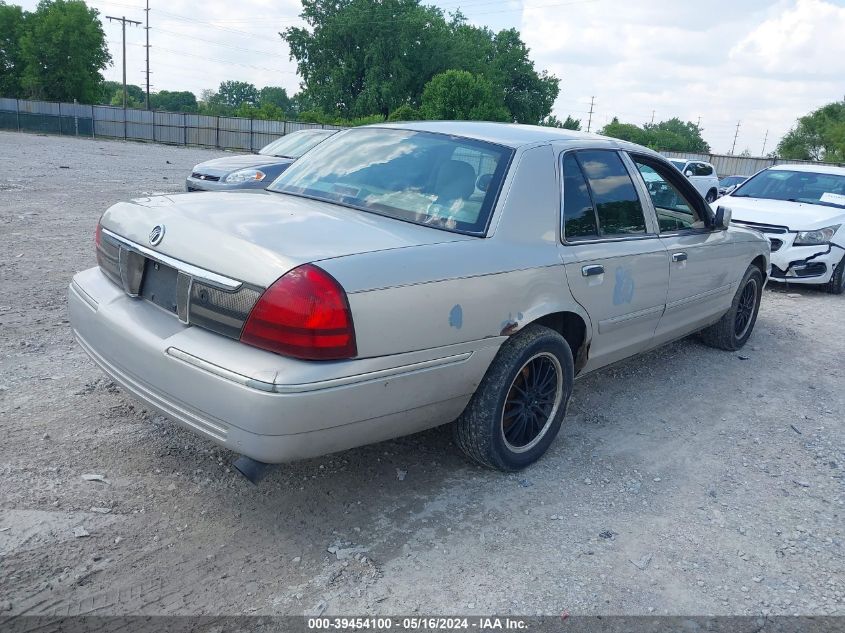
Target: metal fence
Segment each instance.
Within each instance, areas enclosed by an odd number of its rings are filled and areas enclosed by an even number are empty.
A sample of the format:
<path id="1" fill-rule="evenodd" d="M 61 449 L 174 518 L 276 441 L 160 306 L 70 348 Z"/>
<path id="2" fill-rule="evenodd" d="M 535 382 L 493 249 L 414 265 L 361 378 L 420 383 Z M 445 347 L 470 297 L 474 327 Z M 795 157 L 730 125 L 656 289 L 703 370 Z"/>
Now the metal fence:
<path id="1" fill-rule="evenodd" d="M 709 162 L 713 165 L 719 177 L 732 175 L 745 176 L 750 176 L 765 168 L 779 164 L 820 164 L 814 161 L 797 160 L 763 157 L 749 157 L 720 154 L 705 154 L 662 151 L 663 155 L 669 158 L 679 158 Z M 832 165 L 845 166 L 843 163 L 824 163 Z"/>
<path id="2" fill-rule="evenodd" d="M 238 150 L 255 151 L 279 137 L 299 130 L 317 128 L 342 129 L 338 126 L 288 121 L 280 121 L 132 109 L 108 106 L 34 101 L 6 98 L 0 98 L 0 129 L 68 135 L 109 138 Z"/>
<path id="3" fill-rule="evenodd" d="M 343 129 L 339 126 L 287 121 L 280 121 L 132 109 L 109 106 L 35 101 L 0 97 L 0 129 L 80 136 L 112 138 L 225 149 L 256 151 L 279 137 L 298 130 L 318 128 Z M 774 164 L 816 164 L 812 161 L 788 160 L 764 157 L 748 157 L 719 154 L 697 154 L 664 151 L 666 157 L 700 160 L 713 164 L 719 176 L 735 175 L 748 176 Z"/>

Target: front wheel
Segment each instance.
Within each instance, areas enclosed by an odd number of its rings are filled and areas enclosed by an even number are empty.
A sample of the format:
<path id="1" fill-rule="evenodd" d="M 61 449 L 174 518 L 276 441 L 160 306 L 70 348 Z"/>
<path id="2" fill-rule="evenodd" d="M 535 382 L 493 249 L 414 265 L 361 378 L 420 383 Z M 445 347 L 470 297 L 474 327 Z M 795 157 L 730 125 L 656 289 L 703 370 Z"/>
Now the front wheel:
<path id="1" fill-rule="evenodd" d="M 845 293 L 845 254 L 839 263 L 835 265 L 834 271 L 830 281 L 827 283 L 827 291 L 832 294 L 840 295 Z"/>
<path id="2" fill-rule="evenodd" d="M 706 345 L 730 351 L 734 351 L 743 347 L 752 333 L 757 317 L 762 294 L 763 282 L 762 271 L 752 264 L 747 270 L 739 286 L 732 303 L 731 307 L 718 322 L 701 331 L 701 338 Z"/>
<path id="3" fill-rule="evenodd" d="M 504 471 L 517 471 L 530 465 L 544 454 L 558 433 L 571 395 L 574 373 L 572 353 L 566 341 L 559 333 L 540 325 L 529 325 L 524 330 L 507 340 L 492 363 L 473 397 L 453 427 L 455 441 L 468 457 L 484 466 Z"/>

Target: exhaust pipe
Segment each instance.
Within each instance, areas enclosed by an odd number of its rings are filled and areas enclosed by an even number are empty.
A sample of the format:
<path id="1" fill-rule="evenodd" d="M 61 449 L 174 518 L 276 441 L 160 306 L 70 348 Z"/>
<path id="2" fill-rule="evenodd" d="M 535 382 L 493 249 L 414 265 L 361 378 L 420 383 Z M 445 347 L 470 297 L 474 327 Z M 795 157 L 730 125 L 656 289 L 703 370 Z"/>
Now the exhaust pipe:
<path id="1" fill-rule="evenodd" d="M 233 464 L 233 467 L 248 480 L 256 486 L 268 473 L 273 465 L 257 461 L 244 455 L 240 455 Z"/>

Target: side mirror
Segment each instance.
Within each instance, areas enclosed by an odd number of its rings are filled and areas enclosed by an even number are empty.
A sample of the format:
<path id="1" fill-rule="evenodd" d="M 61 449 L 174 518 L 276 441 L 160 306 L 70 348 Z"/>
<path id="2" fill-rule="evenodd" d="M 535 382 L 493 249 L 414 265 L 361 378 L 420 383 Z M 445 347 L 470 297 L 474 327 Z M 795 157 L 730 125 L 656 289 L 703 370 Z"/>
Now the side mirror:
<path id="1" fill-rule="evenodd" d="M 732 211 L 729 207 L 719 206 L 716 211 L 715 216 L 715 228 L 724 230 L 728 228 L 730 224 L 732 216 Z"/>
<path id="2" fill-rule="evenodd" d="M 688 170 L 684 172 L 685 176 L 688 178 L 693 176 L 693 172 L 690 170 Z"/>

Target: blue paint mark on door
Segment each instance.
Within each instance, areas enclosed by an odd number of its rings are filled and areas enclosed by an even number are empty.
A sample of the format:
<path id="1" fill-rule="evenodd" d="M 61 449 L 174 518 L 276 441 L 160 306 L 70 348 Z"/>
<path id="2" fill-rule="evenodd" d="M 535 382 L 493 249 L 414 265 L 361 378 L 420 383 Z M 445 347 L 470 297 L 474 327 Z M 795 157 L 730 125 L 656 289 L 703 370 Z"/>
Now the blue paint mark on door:
<path id="1" fill-rule="evenodd" d="M 449 325 L 457 329 L 461 329 L 462 325 L 462 307 L 460 304 L 456 304 L 451 310 L 449 316 Z"/>

